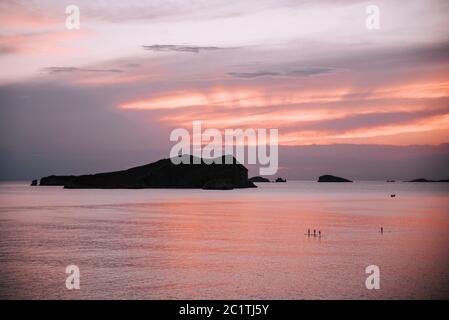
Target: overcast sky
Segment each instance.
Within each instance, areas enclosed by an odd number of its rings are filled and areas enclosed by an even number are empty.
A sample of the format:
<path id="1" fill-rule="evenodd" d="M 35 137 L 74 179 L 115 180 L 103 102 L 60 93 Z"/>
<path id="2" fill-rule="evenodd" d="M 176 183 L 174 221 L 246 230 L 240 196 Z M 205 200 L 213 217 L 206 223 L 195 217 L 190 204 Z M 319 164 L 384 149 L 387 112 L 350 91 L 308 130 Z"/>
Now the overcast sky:
<path id="1" fill-rule="evenodd" d="M 1 1 L 0 6 L 0 179 L 27 179 L 53 173 L 80 173 L 120 169 L 167 157 L 172 145 L 169 141 L 170 130 L 180 127 L 191 128 L 192 120 L 202 120 L 204 128 L 278 128 L 282 148 L 279 173 L 295 179 L 310 179 L 321 172 L 349 174 L 357 161 L 354 179 L 382 179 L 395 173 L 402 178 L 447 176 L 449 128 L 449 36 L 447 29 L 449 18 L 449 2 L 444 0 L 398 1 L 317 0 L 301 1 L 288 0 L 118 1 L 71 1 L 80 8 L 81 26 L 80 30 L 68 30 L 65 25 L 65 2 L 40 0 L 36 1 Z M 366 6 L 376 4 L 380 10 L 380 30 L 366 29 Z M 323 161 L 323 156 L 341 160 Z"/>

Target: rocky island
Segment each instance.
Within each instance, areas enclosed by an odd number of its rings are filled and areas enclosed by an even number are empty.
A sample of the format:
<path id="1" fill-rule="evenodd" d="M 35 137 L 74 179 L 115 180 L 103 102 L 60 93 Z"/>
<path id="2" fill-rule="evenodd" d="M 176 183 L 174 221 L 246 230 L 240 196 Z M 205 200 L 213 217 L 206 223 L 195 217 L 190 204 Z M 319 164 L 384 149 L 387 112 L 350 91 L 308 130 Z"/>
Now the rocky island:
<path id="1" fill-rule="evenodd" d="M 415 179 L 407 181 L 405 182 L 449 182 L 449 179 L 437 180 L 430 180 L 422 178 L 418 178 L 420 179 Z"/>
<path id="2" fill-rule="evenodd" d="M 354 182 L 352 181 L 341 177 L 330 175 L 323 175 L 319 177 L 318 182 Z"/>
<path id="3" fill-rule="evenodd" d="M 193 156 L 181 156 L 184 157 L 190 157 L 190 164 L 175 164 L 169 159 L 162 159 L 156 162 L 120 171 L 74 176 L 51 176 L 45 177 L 40 180 L 40 186 L 54 186 L 59 185 L 69 189 L 91 189 L 95 188 L 108 189 L 131 189 L 154 188 L 193 188 L 223 190 L 230 190 L 236 188 L 247 188 L 256 187 L 252 182 L 248 180 L 248 171 L 246 167 L 239 163 L 233 158 L 231 164 L 225 164 L 225 156 L 222 157 L 221 164 L 216 163 L 217 159 L 212 163 L 196 158 L 199 163 L 195 164 Z"/>

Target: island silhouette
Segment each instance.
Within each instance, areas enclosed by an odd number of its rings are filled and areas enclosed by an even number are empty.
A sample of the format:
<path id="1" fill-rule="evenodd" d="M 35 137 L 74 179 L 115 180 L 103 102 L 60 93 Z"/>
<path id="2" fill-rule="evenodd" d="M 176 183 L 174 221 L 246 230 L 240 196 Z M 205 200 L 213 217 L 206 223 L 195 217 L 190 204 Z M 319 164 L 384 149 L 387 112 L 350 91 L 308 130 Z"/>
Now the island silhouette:
<path id="1" fill-rule="evenodd" d="M 61 176 L 53 175 L 41 178 L 39 186 L 62 186 L 67 189 L 132 189 L 155 188 L 195 188 L 213 190 L 231 190 L 235 188 L 253 188 L 258 187 L 248 179 L 248 169 L 231 156 L 223 156 L 219 158 L 211 159 L 195 158 L 190 155 L 182 155 L 183 159 L 190 161 L 178 164 L 174 164 L 172 159 L 162 159 L 156 162 L 119 171 L 75 176 L 76 175 L 69 175 Z"/>
<path id="2" fill-rule="evenodd" d="M 449 179 L 433 180 L 431 180 L 423 178 L 417 178 L 419 179 L 415 179 L 407 181 L 405 182 L 449 182 Z"/>
<path id="3" fill-rule="evenodd" d="M 319 177 L 318 182 L 354 182 L 352 181 L 341 177 L 330 175 L 323 175 Z"/>

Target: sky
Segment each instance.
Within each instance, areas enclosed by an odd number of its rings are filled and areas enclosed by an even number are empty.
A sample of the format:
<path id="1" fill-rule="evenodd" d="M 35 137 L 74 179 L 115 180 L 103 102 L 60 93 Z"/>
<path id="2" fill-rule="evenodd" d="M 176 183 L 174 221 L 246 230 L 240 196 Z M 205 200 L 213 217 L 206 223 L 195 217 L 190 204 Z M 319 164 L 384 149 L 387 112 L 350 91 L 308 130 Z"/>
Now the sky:
<path id="1" fill-rule="evenodd" d="M 447 30 L 449 15 L 449 2 L 444 0 L 376 1 L 340 0 L 256 0 L 234 1 L 225 0 L 77 1 L 6 1 L 0 1 L 0 179 L 29 179 L 51 174 L 85 173 L 122 169 L 168 157 L 171 148 L 170 133 L 175 128 L 191 128 L 193 120 L 201 120 L 204 128 L 277 128 L 279 132 L 281 175 L 294 179 L 313 179 L 323 173 L 344 174 L 354 179 L 417 178 L 448 178 L 449 138 L 449 37 Z M 78 5 L 80 12 L 80 29 L 67 29 L 65 8 L 69 4 Z M 380 29 L 366 28 L 366 7 L 375 4 L 379 9 Z"/>

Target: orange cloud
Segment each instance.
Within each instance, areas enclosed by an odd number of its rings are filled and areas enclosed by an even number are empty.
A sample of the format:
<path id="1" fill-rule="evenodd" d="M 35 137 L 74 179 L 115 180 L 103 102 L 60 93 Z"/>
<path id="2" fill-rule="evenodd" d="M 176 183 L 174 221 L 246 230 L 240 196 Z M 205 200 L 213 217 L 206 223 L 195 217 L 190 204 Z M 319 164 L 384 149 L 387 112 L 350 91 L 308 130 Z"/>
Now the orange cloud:
<path id="1" fill-rule="evenodd" d="M 449 114 L 445 114 L 417 120 L 404 124 L 396 124 L 349 130 L 343 133 L 339 132 L 307 131 L 300 131 L 292 132 L 279 136 L 279 142 L 284 145 L 307 145 L 320 143 L 320 144 L 343 143 L 354 143 L 355 140 L 367 142 L 371 138 L 385 138 L 383 139 L 377 139 L 378 143 L 391 144 L 390 136 L 393 136 L 408 133 L 417 133 L 444 130 L 447 132 L 449 129 Z M 435 143 L 440 143 L 447 142 L 447 136 L 443 140 L 439 140 Z M 410 144 L 411 141 L 403 141 L 396 144 Z"/>
<path id="2" fill-rule="evenodd" d="M 118 106 L 122 109 L 135 110 L 151 110 L 178 109 L 194 107 L 267 107 L 269 106 L 314 103 L 330 103 L 344 100 L 351 99 L 350 94 L 358 94 L 348 88 L 336 88 L 331 90 L 315 89 L 298 89 L 292 88 L 287 91 L 278 91 L 274 88 L 272 93 L 256 88 L 215 88 L 204 92 L 190 91 L 176 92 L 152 98 L 128 102 Z M 368 93 L 365 98 L 368 100 L 391 99 L 420 99 L 449 97 L 449 82 L 437 82 L 435 83 L 421 83 L 385 88 L 381 88 Z"/>
<path id="3" fill-rule="evenodd" d="M 12 10 L 5 10 L 3 7 L 0 14 L 0 26 L 3 28 L 42 28 L 54 26 L 63 23 L 64 21 L 60 19 L 59 20 L 51 18 L 45 15 L 39 15 L 30 13 L 22 12 L 12 12 Z"/>
<path id="4" fill-rule="evenodd" d="M 310 109 L 304 108 L 283 110 L 281 109 L 268 112 L 259 113 L 255 113 L 251 110 L 247 112 L 241 111 L 237 117 L 235 113 L 220 113 L 220 110 L 209 114 L 198 111 L 193 112 L 162 116 L 160 120 L 173 125 L 188 127 L 193 119 L 202 119 L 204 125 L 211 128 L 216 128 L 220 129 L 237 127 L 241 128 L 256 127 L 283 127 L 293 125 L 299 125 L 303 123 L 342 119 L 361 115 L 380 114 L 384 113 L 401 112 L 406 113 L 424 111 L 430 108 L 421 105 L 413 106 L 391 105 L 379 107 L 374 110 L 372 106 L 360 106 L 356 109 L 348 108 L 334 108 L 331 106 L 314 108 Z"/>
<path id="5" fill-rule="evenodd" d="M 336 88 L 328 90 L 310 88 L 298 90 L 294 88 L 268 91 L 257 88 L 214 88 L 204 92 L 176 92 L 152 98 L 124 103 L 118 107 L 124 110 L 154 110 L 165 111 L 159 116 L 159 120 L 171 126 L 190 127 L 193 120 L 202 120 L 204 128 L 280 128 L 280 140 L 280 144 L 291 145 L 333 143 L 351 143 L 372 140 L 388 142 L 389 137 L 422 132 L 445 130 L 449 127 L 448 117 L 441 99 L 449 97 L 449 82 L 444 80 L 412 83 L 380 88 L 367 92 L 349 88 Z M 338 121 L 351 118 L 365 116 L 378 118 L 380 114 L 380 120 L 362 127 L 354 125 L 354 129 L 330 131 L 324 127 L 320 129 L 320 123 L 331 120 Z M 397 124 L 382 124 L 382 115 L 399 117 L 404 116 Z M 312 122 L 316 130 L 300 130 L 301 126 Z M 396 139 L 396 143 L 405 143 L 407 138 L 400 140 Z"/>
<path id="6" fill-rule="evenodd" d="M 272 93 L 268 94 L 258 89 L 249 89 L 245 88 L 239 89 L 227 89 L 217 88 L 205 93 L 197 92 L 176 92 L 172 94 L 159 97 L 129 102 L 119 106 L 120 109 L 138 110 L 178 109 L 192 107 L 209 107 L 213 106 L 222 107 L 264 107 L 276 105 L 283 105 L 303 103 L 335 102 L 341 100 L 349 91 L 345 89 L 339 89 L 332 91 L 308 91 L 281 93 Z"/>
<path id="7" fill-rule="evenodd" d="M 441 82 L 419 83 L 405 85 L 397 87 L 387 88 L 382 89 L 375 91 L 370 95 L 369 99 L 399 99 L 403 98 L 412 99 L 440 98 L 449 96 L 449 82 L 443 81 Z"/>
<path id="8" fill-rule="evenodd" d="M 71 52 L 79 50 L 71 46 L 70 47 L 70 42 L 94 34 L 88 30 L 76 30 L 70 32 L 60 31 L 25 34 L 18 34 L 14 35 L 0 36 L 0 46 L 11 48 L 11 52 L 18 53 L 30 54 L 41 53 L 54 54 Z"/>

